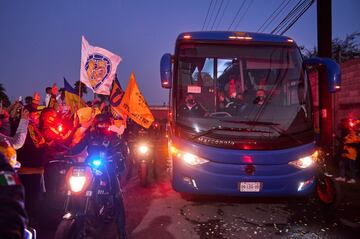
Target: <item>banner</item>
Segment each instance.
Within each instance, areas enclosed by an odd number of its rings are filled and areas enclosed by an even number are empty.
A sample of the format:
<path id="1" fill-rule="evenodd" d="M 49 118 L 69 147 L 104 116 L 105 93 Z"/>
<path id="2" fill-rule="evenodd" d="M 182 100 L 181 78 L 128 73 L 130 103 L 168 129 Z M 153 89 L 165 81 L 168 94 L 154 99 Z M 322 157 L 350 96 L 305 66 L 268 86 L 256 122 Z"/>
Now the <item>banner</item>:
<path id="1" fill-rule="evenodd" d="M 121 117 L 125 122 L 126 120 L 126 115 L 123 114 L 119 106 L 123 98 L 125 92 L 123 90 L 116 76 L 115 77 L 115 78 L 109 99 L 109 101 L 112 113 L 115 118 L 119 118 Z"/>
<path id="2" fill-rule="evenodd" d="M 64 77 L 64 82 L 65 100 L 65 104 L 70 107 L 72 113 L 75 113 L 77 109 L 84 107 L 86 107 L 86 105 L 84 101 L 79 96 L 75 89 L 72 88 L 65 78 Z"/>
<path id="3" fill-rule="evenodd" d="M 123 113 L 127 115 L 133 120 L 140 125 L 148 129 L 154 120 L 154 118 L 145 100 L 140 91 L 136 82 L 134 73 L 132 71 L 125 93 L 121 102 L 119 108 Z"/>
<path id="4" fill-rule="evenodd" d="M 110 93 L 110 88 L 114 79 L 117 67 L 121 60 L 120 56 L 116 55 L 105 49 L 98 47 L 90 45 L 86 40 L 84 36 L 82 36 L 82 49 L 81 56 L 80 77 L 80 81 L 84 83 L 88 87 L 92 89 L 94 93 L 98 94 L 109 95 Z"/>

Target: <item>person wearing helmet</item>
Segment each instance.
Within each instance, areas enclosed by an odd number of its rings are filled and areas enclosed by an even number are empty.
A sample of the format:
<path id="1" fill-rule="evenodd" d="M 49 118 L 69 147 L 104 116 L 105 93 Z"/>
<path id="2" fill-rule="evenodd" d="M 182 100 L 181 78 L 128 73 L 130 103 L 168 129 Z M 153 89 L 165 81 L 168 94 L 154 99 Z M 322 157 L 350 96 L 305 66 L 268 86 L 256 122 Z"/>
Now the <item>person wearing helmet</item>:
<path id="1" fill-rule="evenodd" d="M 88 154 L 92 154 L 92 152 L 97 150 L 101 147 L 105 147 L 112 155 L 118 155 L 118 158 L 113 157 L 112 159 L 116 166 L 114 169 L 114 175 L 118 177 L 122 174 L 125 169 L 125 158 L 123 153 L 123 149 L 124 143 L 121 138 L 119 138 L 117 133 L 113 132 L 111 129 L 113 122 L 112 115 L 108 113 L 100 113 L 102 114 L 97 114 L 92 122 L 91 129 L 86 131 L 86 135 L 75 145 L 65 154 L 70 155 L 75 155 L 80 153 L 86 148 Z M 119 212 L 118 213 L 119 217 L 117 221 L 118 229 L 120 234 L 120 238 L 126 238 L 125 227 L 125 211 L 123 205 L 123 201 L 122 197 L 121 188 L 119 188 L 120 193 L 118 193 L 116 198 Z"/>

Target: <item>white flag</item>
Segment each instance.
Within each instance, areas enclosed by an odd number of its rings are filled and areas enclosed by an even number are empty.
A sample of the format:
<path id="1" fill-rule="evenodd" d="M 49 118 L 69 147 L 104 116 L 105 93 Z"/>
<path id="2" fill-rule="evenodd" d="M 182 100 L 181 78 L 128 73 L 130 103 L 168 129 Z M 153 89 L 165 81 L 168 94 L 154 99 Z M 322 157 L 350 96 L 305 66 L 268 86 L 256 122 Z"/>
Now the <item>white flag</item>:
<path id="1" fill-rule="evenodd" d="M 93 90 L 93 92 L 97 94 L 110 95 L 110 90 L 113 80 L 114 80 L 117 67 L 121 60 L 121 57 L 105 49 L 98 47 L 90 45 L 87 41 L 83 35 L 82 37 L 82 51 L 81 56 L 80 77 L 80 81 Z"/>

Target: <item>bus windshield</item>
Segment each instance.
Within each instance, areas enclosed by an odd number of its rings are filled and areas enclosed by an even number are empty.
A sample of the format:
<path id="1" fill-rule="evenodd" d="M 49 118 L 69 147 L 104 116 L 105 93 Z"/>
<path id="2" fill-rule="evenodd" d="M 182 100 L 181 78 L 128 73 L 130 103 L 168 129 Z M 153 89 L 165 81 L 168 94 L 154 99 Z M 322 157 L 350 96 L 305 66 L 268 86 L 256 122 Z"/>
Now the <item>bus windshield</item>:
<path id="1" fill-rule="evenodd" d="M 177 125 L 195 138 L 202 136 L 224 139 L 238 139 L 273 140 L 280 137 L 286 137 L 289 141 L 302 142 L 301 135 L 305 132 L 313 132 L 313 125 L 311 97 L 306 73 L 302 66 L 302 59 L 297 46 L 279 45 L 221 45 L 199 44 L 184 44 L 179 46 L 177 60 L 177 68 L 174 86 L 174 98 Z"/>

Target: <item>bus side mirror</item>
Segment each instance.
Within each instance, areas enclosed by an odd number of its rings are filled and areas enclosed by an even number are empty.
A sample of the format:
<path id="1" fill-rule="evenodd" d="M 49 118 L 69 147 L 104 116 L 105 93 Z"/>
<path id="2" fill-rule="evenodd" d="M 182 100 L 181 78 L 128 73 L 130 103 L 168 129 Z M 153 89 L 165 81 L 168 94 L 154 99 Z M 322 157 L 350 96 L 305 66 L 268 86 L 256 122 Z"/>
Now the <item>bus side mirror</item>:
<path id="1" fill-rule="evenodd" d="M 329 92 L 334 93 L 340 90 L 341 84 L 341 73 L 340 66 L 333 60 L 329 58 L 313 57 L 314 58 L 307 59 L 303 61 L 304 66 L 323 66 L 326 68 L 328 84 L 328 88 Z"/>
<path id="2" fill-rule="evenodd" d="M 172 86 L 172 55 L 168 53 L 167 53 L 162 56 L 160 64 L 161 85 L 163 88 L 170 89 Z"/>

